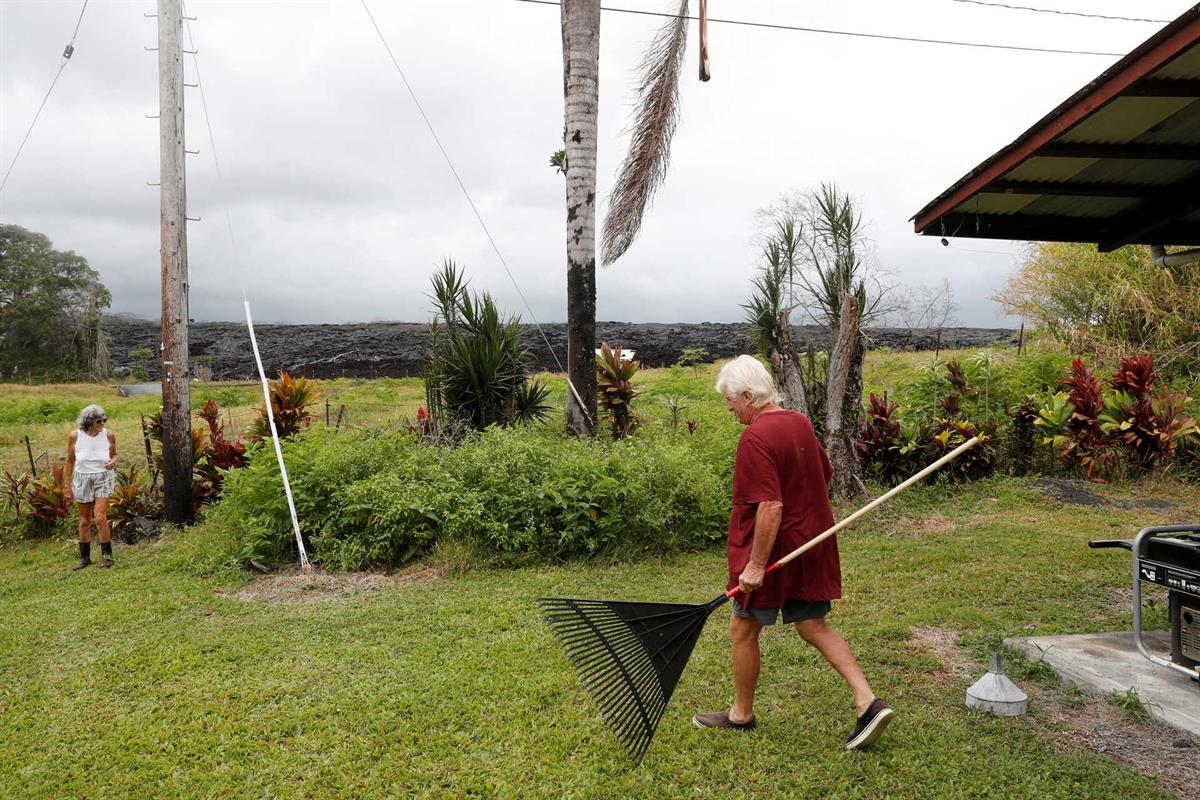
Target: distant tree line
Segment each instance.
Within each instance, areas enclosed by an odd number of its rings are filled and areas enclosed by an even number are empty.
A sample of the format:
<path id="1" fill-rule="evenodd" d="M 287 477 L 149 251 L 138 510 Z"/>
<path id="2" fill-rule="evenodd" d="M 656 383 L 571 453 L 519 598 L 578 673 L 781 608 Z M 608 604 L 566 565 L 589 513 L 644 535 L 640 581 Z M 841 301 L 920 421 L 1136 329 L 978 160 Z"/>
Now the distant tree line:
<path id="1" fill-rule="evenodd" d="M 108 374 L 107 346 L 101 324 L 102 312 L 111 304 L 111 296 L 85 258 L 71 251 L 62 252 L 54 249 L 48 237 L 16 225 L 0 225 L 0 379 L 11 380 L 31 375 L 41 378 L 98 377 Z"/>

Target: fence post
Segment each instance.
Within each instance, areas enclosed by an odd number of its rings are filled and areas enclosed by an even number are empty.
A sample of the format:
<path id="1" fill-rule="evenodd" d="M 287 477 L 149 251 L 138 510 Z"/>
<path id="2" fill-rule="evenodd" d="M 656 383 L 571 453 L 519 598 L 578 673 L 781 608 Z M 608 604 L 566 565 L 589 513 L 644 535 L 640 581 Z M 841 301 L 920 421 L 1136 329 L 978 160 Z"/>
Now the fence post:
<path id="1" fill-rule="evenodd" d="M 32 475 L 35 479 L 37 476 L 36 467 L 32 452 L 31 444 L 27 434 L 24 438 L 26 445 Z"/>
<path id="2" fill-rule="evenodd" d="M 335 428 L 335 432 L 339 432 L 341 423 L 345 409 L 345 405 L 341 403 L 337 417 Z"/>
<path id="3" fill-rule="evenodd" d="M 150 472 L 152 483 L 154 480 L 154 468 L 152 450 L 148 435 L 148 431 L 145 419 L 145 415 L 141 413 L 140 418 L 148 471 Z"/>
<path id="4" fill-rule="evenodd" d="M 325 424 L 328 429 L 330 422 L 330 400 L 326 397 L 325 404 Z"/>
<path id="5" fill-rule="evenodd" d="M 1023 343 L 1024 323 L 1022 319 L 1020 330 L 1018 345 L 1018 356 L 1022 355 Z"/>

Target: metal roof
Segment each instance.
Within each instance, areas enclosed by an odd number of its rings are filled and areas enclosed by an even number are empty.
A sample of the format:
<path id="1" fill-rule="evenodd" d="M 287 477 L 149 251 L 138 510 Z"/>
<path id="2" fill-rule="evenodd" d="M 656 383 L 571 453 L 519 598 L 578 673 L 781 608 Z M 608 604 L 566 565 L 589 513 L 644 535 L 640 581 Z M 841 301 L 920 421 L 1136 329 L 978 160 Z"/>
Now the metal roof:
<path id="1" fill-rule="evenodd" d="M 947 189 L 912 218 L 916 232 L 923 235 L 1020 240 L 1097 242 L 1104 251 L 1132 243 L 1168 245 L 1200 243 L 1200 3 L 1184 13 L 1068 99 L 1018 138 Z"/>

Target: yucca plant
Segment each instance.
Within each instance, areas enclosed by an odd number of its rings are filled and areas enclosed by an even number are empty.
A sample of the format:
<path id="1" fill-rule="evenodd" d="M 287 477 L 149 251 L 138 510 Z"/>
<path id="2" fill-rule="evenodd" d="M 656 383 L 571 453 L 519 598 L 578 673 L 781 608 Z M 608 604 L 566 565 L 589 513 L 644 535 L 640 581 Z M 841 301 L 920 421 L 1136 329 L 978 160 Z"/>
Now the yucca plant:
<path id="1" fill-rule="evenodd" d="M 317 382 L 303 377 L 294 377 L 285 371 L 281 371 L 278 379 L 270 381 L 268 390 L 276 431 L 281 439 L 288 438 L 310 425 L 313 417 L 309 410 L 319 399 L 320 391 Z M 271 438 L 271 430 L 266 407 L 257 407 L 258 416 L 255 420 L 249 434 L 252 439 L 259 440 Z"/>
<path id="2" fill-rule="evenodd" d="M 597 397 L 602 417 L 609 419 L 614 439 L 625 438 L 639 423 L 632 404 L 640 390 L 631 382 L 640 367 L 640 362 L 630 358 L 625 358 L 620 347 L 613 348 L 603 341 L 600 351 L 596 356 L 597 384 Z"/>
<path id="3" fill-rule="evenodd" d="M 675 395 L 666 395 L 660 398 L 660 402 L 665 406 L 669 415 L 671 430 L 677 430 L 680 417 L 682 413 L 686 408 L 682 401 L 682 397 Z"/>
<path id="4" fill-rule="evenodd" d="M 526 424 L 543 418 L 553 409 L 545 402 L 550 392 L 540 381 L 530 381 L 527 375 L 528 360 L 517 317 L 503 318 L 490 294 L 474 295 L 467 291 L 467 283 L 452 260 L 446 260 L 441 270 L 432 277 L 433 299 L 439 317 L 431 327 L 431 358 L 424 375 L 432 430 L 442 434 L 469 428 L 480 430 L 492 425 Z"/>

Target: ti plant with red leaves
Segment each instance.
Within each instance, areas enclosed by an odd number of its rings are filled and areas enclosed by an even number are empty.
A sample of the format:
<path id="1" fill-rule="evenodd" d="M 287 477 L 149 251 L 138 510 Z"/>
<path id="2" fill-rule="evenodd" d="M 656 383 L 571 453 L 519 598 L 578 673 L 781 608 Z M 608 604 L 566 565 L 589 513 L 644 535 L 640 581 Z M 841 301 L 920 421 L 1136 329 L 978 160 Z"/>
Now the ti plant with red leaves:
<path id="1" fill-rule="evenodd" d="M 128 471 L 117 471 L 114 490 L 109 503 L 108 515 L 113 533 L 130 544 L 129 533 L 134 522 L 139 517 L 154 519 L 162 519 L 162 502 L 161 495 L 149 481 L 142 481 L 136 461 L 130 463 Z"/>
<path id="2" fill-rule="evenodd" d="M 70 512 L 70 505 L 66 497 L 65 466 L 61 463 L 54 463 L 51 468 L 51 476 L 34 479 L 30 484 L 27 497 L 30 509 L 30 515 L 44 531 L 48 531 L 54 527 L 58 521 L 67 517 Z"/>
<path id="3" fill-rule="evenodd" d="M 1031 396 L 1025 398 L 1012 413 L 1008 453 L 1013 475 L 1023 476 L 1030 472 L 1034 463 L 1039 415 L 1039 410 L 1036 398 Z"/>
<path id="4" fill-rule="evenodd" d="M 640 367 L 640 362 L 624 356 L 620 347 L 613 349 L 605 341 L 596 357 L 597 383 L 597 397 L 601 415 L 610 422 L 614 439 L 625 438 L 639 423 L 632 404 L 640 390 L 631 382 Z"/>
<path id="5" fill-rule="evenodd" d="M 906 440 L 897 413 L 899 406 L 895 401 L 889 401 L 886 394 L 882 398 L 871 392 L 865 415 L 861 422 L 855 444 L 861 464 L 866 471 L 885 483 L 894 484 L 899 479 L 907 476 L 909 460 L 905 446 Z"/>
<path id="6" fill-rule="evenodd" d="M 1100 417 L 1101 428 L 1109 434 L 1126 455 L 1129 465 L 1138 472 L 1147 472 L 1171 457 L 1180 441 L 1200 433 L 1195 420 L 1185 413 L 1190 399 L 1184 392 L 1171 392 L 1167 386 L 1156 387 L 1153 360 L 1149 355 L 1124 358 L 1109 383 L 1114 391 Z"/>
<path id="7" fill-rule="evenodd" d="M 209 496 L 214 497 L 220 494 L 225 471 L 246 466 L 245 445 L 240 439 L 226 439 L 219 415 L 219 409 L 215 400 L 209 399 L 197 416 L 208 424 L 208 432 L 207 441 L 199 453 L 195 453 L 194 467 L 198 476 L 210 486 Z"/>
<path id="8" fill-rule="evenodd" d="M 31 479 L 28 474 L 22 473 L 18 476 L 7 470 L 3 471 L 3 481 L 0 485 L 0 495 L 12 511 L 15 518 L 20 519 L 23 505 L 27 502 L 29 486 Z"/>
<path id="9" fill-rule="evenodd" d="M 981 439 L 978 444 L 943 468 L 942 472 L 952 481 L 976 480 L 991 475 L 997 466 L 998 454 L 992 443 L 995 435 L 995 425 L 986 425 L 982 429 L 969 421 L 961 420 L 940 419 L 935 421 L 926 449 L 928 457 L 932 459 L 939 458 L 977 436 Z"/>
<path id="10" fill-rule="evenodd" d="M 317 382 L 303 377 L 294 377 L 285 371 L 280 373 L 279 379 L 269 382 L 269 395 L 276 431 L 281 439 L 289 438 L 311 424 L 312 416 L 308 409 L 316 403 L 320 395 Z M 251 438 L 258 440 L 269 439 L 272 435 L 266 407 L 257 407 L 259 413 L 250 432 Z"/>
<path id="11" fill-rule="evenodd" d="M 1112 445 L 1100 419 L 1105 410 L 1106 404 L 1101 383 L 1081 359 L 1073 359 L 1069 376 L 1060 381 L 1068 390 L 1067 395 L 1073 411 L 1066 420 L 1060 457 L 1064 462 L 1083 469 L 1089 480 L 1102 481 L 1111 475 L 1117 464 L 1118 454 Z"/>
<path id="12" fill-rule="evenodd" d="M 952 392 L 943 397 L 941 404 L 942 409 L 947 417 L 958 417 L 962 412 L 962 400 L 976 397 L 978 393 L 969 384 L 962 366 L 956 360 L 946 363 L 947 377 L 953 388 Z"/>

